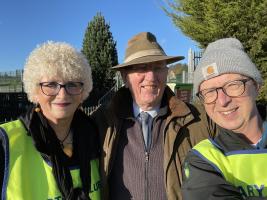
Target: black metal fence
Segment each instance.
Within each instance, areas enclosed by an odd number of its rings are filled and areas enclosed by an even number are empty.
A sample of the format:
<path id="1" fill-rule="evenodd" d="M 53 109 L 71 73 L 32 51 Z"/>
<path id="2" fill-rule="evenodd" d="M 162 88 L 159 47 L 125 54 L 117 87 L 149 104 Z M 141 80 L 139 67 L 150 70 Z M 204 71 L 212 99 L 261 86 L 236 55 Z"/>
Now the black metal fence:
<path id="1" fill-rule="evenodd" d="M 203 52 L 201 51 L 197 51 L 199 52 L 194 52 L 193 57 L 194 69 L 195 71 L 196 67 L 198 64 L 202 56 Z"/>
<path id="2" fill-rule="evenodd" d="M 16 92 L 8 93 L 10 92 L 6 93 L 0 93 L 0 123 L 16 119 L 20 114 L 24 113 L 31 104 L 27 99 L 27 97 L 26 93 L 22 92 Z"/>
<path id="3" fill-rule="evenodd" d="M 10 92 L 23 92 L 23 86 L 22 82 L 23 70 L 14 70 L 16 71 L 0 72 L 0 91 L 1 93 Z"/>

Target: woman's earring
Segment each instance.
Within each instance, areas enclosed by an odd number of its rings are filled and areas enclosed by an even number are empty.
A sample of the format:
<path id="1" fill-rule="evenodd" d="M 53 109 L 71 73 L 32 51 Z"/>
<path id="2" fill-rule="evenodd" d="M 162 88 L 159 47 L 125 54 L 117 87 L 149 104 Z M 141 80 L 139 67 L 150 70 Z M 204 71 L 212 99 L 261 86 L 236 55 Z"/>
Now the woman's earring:
<path id="1" fill-rule="evenodd" d="M 37 104 L 34 110 L 36 112 L 40 112 L 41 110 L 39 106 L 39 104 Z"/>

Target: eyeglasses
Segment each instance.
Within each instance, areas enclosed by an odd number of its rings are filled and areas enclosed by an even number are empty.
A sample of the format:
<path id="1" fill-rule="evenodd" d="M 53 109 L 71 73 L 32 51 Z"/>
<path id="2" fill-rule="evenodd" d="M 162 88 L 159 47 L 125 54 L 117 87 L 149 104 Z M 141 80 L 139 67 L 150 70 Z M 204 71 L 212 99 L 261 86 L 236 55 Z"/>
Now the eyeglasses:
<path id="1" fill-rule="evenodd" d="M 238 80 L 232 81 L 227 83 L 221 87 L 208 89 L 203 89 L 205 90 L 200 91 L 196 94 L 203 103 L 208 104 L 214 103 L 217 100 L 218 96 L 218 90 L 221 89 L 224 93 L 225 94 L 230 97 L 237 97 L 242 95 L 245 91 L 245 89 L 246 83 L 253 79 L 241 79 L 243 80 Z"/>
<path id="2" fill-rule="evenodd" d="M 48 96 L 56 96 L 59 92 L 61 88 L 64 88 L 67 93 L 67 94 L 72 95 L 77 95 L 81 94 L 83 90 L 83 85 L 85 85 L 81 82 L 67 82 L 66 84 L 62 84 L 55 82 L 41 82 L 39 84 L 43 93 Z"/>

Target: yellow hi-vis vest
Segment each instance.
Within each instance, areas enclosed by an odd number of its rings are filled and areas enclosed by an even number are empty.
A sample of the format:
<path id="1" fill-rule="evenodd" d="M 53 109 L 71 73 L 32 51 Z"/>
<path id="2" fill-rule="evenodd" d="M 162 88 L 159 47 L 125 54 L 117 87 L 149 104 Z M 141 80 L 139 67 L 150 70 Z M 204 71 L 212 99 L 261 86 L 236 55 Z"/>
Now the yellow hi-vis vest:
<path id="1" fill-rule="evenodd" d="M 240 192 L 243 197 L 252 197 L 250 196 L 259 197 L 267 197 L 267 169 L 266 171 L 267 163 L 267 149 L 257 149 L 232 151 L 228 153 L 224 154 L 211 140 L 207 139 L 198 144 L 193 148 L 195 153 L 197 154 L 209 163 L 219 172 L 220 172 L 225 179 L 227 181 L 239 189 Z"/>
<path id="2" fill-rule="evenodd" d="M 8 200 L 62 200 L 61 194 L 57 187 L 55 179 L 53 175 L 51 166 L 45 161 L 37 150 L 36 150 L 31 137 L 27 135 L 25 128 L 20 120 L 16 120 L 5 124 L 0 125 L 1 130 L 0 131 L 6 147 L 5 156 L 5 169 L 2 193 L 2 198 Z M 98 170 L 99 164 L 97 159 L 91 161 L 91 187 L 89 195 L 92 200 L 100 200 L 100 178 Z M 79 171 L 78 167 L 77 169 L 71 169 L 70 171 L 72 178 L 74 187 L 81 187 L 81 183 Z"/>

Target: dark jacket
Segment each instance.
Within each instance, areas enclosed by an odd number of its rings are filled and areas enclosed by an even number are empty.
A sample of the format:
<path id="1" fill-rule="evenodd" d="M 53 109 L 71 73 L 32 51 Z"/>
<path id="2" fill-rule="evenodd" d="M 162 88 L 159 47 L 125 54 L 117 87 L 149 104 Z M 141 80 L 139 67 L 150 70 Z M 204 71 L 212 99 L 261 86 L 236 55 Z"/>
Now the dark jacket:
<path id="1" fill-rule="evenodd" d="M 215 128 L 211 122 L 209 121 L 205 112 L 201 112 L 194 106 L 183 102 L 176 98 L 173 92 L 167 86 L 162 99 L 166 99 L 165 105 L 168 104 L 168 114 L 165 125 L 164 131 L 164 141 L 162 141 L 164 152 L 164 161 L 163 165 L 164 171 L 166 193 L 169 200 L 174 200 L 181 199 L 181 193 L 180 189 L 182 180 L 182 164 L 188 151 L 196 144 L 200 141 L 208 137 L 213 137 L 215 134 Z M 95 112 L 92 117 L 97 124 L 98 130 L 100 134 L 100 142 L 102 146 L 101 163 L 101 169 L 103 193 L 104 199 L 108 199 L 108 179 L 113 166 L 114 158 L 116 154 L 116 149 L 118 145 L 118 140 L 123 121 L 129 117 L 133 117 L 132 103 L 133 103 L 130 91 L 126 88 L 121 88 L 116 94 L 111 103 L 108 107 L 102 107 Z"/>
<path id="2" fill-rule="evenodd" d="M 241 195 L 238 189 L 224 179 L 221 173 L 218 172 L 212 165 L 202 158 L 198 156 L 192 151 L 190 151 L 187 156 L 184 163 L 182 192 L 184 200 L 198 200 L 202 199 L 217 200 L 223 200 L 228 199 L 239 200 L 244 199 Z M 220 149 L 224 154 L 228 153 L 232 151 L 243 150 L 252 150 L 256 148 L 249 144 L 242 134 L 238 134 L 231 131 L 220 128 L 218 128 L 218 136 L 214 140 L 215 144 L 217 144 Z M 247 197 L 246 200 L 262 200 L 267 198 L 261 197 Z M 188 170 L 189 174 L 186 179 L 185 170 Z"/>

